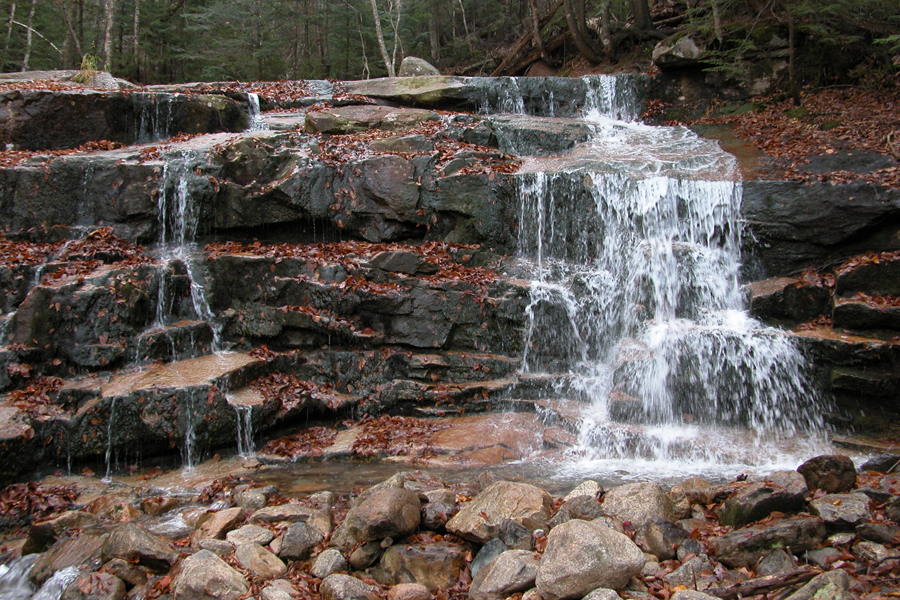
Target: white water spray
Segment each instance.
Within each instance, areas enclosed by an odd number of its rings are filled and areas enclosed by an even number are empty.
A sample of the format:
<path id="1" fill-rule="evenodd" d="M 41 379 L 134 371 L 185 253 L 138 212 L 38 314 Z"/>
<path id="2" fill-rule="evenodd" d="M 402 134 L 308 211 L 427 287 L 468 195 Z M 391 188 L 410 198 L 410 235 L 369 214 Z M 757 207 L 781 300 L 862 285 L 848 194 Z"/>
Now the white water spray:
<path id="1" fill-rule="evenodd" d="M 254 434 L 252 419 L 252 406 L 240 405 L 233 405 L 236 412 L 237 442 L 239 456 L 243 458 L 251 458 L 255 456 L 255 449 L 253 440 Z"/>
<path id="2" fill-rule="evenodd" d="M 258 94 L 252 92 L 248 92 L 247 95 L 249 115 L 249 130 L 253 131 L 262 130 L 266 130 L 269 128 L 265 120 L 262 116 L 260 106 L 260 102 Z"/>
<path id="3" fill-rule="evenodd" d="M 741 188 L 734 159 L 711 142 L 702 140 L 683 128 L 658 128 L 615 120 L 637 113 L 617 82 L 602 77 L 584 113 L 598 126 L 597 138 L 566 156 L 531 160 L 522 168 L 519 255 L 532 278 L 523 368 L 526 373 L 560 374 L 552 393 L 588 402 L 580 434 L 581 468 L 660 472 L 684 464 L 686 473 L 716 466 L 791 462 L 781 442 L 806 437 L 820 445 L 821 407 L 809 406 L 814 395 L 805 377 L 805 362 L 788 337 L 751 319 L 744 311 L 739 281 Z"/>

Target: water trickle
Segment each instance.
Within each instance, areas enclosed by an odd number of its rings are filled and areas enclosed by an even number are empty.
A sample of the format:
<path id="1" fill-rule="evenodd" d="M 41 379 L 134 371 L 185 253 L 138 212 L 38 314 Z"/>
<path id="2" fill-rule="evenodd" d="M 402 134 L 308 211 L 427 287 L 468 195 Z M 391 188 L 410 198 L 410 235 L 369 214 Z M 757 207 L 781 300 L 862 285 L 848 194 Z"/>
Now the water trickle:
<path id="1" fill-rule="evenodd" d="M 59 600 L 62 596 L 66 589 L 81 573 L 80 569 L 75 566 L 69 566 L 54 572 L 53 574 L 30 599 L 33 600 Z"/>
<path id="2" fill-rule="evenodd" d="M 195 422 L 197 417 L 194 394 L 188 393 L 181 409 L 186 412 L 183 419 L 184 437 L 182 449 L 182 456 L 183 466 L 185 473 L 191 473 L 197 461 Z"/>
<path id="3" fill-rule="evenodd" d="M 146 143 L 165 139 L 172 136 L 172 124 L 174 113 L 173 109 L 175 96 L 167 93 L 153 93 L 151 94 L 137 94 L 141 107 L 139 115 L 137 143 Z"/>
<path id="4" fill-rule="evenodd" d="M 265 120 L 262 116 L 260 106 L 260 102 L 258 94 L 252 92 L 248 92 L 247 95 L 249 115 L 250 119 L 249 126 L 249 130 L 253 131 L 260 130 L 266 130 L 269 128 Z"/>
<path id="5" fill-rule="evenodd" d="M 16 558 L 7 565 L 0 565 L 0 598 L 7 600 L 29 600 L 34 593 L 34 587 L 31 583 L 29 577 L 33 566 L 40 555 L 32 554 Z"/>
<path id="6" fill-rule="evenodd" d="M 814 395 L 805 377 L 805 360 L 783 332 L 763 326 L 745 313 L 739 280 L 741 187 L 734 158 L 682 128 L 657 128 L 613 120 L 628 113 L 626 95 L 607 79 L 600 78 L 594 106 L 585 111 L 598 125 L 598 138 L 569 156 L 530 160 L 521 179 L 518 254 L 531 279 L 523 372 L 558 375 L 551 391 L 559 397 L 575 398 L 589 404 L 581 427 L 579 455 L 594 469 L 641 469 L 640 462 L 655 473 L 679 463 L 694 471 L 713 465 L 777 462 L 785 451 L 773 442 L 815 435 L 822 425 L 822 408 L 810 405 Z"/>
<path id="7" fill-rule="evenodd" d="M 113 430 L 115 418 L 115 411 L 117 398 L 113 397 L 111 401 L 108 424 L 107 439 L 107 447 L 105 455 L 106 471 L 105 475 L 102 479 L 103 482 L 108 483 L 112 481 L 111 476 L 112 467 L 113 441 Z"/>
<path id="8" fill-rule="evenodd" d="M 237 440 L 238 454 L 243 458 L 251 458 L 255 456 L 255 449 L 253 440 L 254 434 L 252 419 L 252 406 L 239 405 L 233 404 L 236 414 Z"/>

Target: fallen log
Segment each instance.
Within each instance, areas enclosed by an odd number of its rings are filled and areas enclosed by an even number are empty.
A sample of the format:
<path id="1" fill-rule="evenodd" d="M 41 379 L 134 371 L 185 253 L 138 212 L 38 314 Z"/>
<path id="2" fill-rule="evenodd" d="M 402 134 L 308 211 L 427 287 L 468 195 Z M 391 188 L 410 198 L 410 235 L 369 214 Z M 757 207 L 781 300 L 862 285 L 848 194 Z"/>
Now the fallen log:
<path id="1" fill-rule="evenodd" d="M 706 589 L 704 593 L 726 600 L 742 597 L 758 595 L 799 583 L 805 583 L 823 572 L 817 569 L 798 569 L 788 572 L 752 579 L 728 586 Z"/>

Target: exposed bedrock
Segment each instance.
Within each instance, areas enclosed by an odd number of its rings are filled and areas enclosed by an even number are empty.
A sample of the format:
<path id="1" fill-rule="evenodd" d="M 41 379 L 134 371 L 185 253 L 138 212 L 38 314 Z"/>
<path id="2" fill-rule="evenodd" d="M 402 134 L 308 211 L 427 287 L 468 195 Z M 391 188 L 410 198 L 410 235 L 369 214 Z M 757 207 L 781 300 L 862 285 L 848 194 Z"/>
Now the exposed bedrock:
<path id="1" fill-rule="evenodd" d="M 0 93 L 0 144 L 12 145 L 16 150 L 41 150 L 74 148 L 89 142 L 102 140 L 129 144 L 166 138 L 179 133 L 189 134 L 244 130 L 248 123 L 247 111 L 235 100 L 216 94 L 183 94 L 86 90 L 13 90 Z"/>

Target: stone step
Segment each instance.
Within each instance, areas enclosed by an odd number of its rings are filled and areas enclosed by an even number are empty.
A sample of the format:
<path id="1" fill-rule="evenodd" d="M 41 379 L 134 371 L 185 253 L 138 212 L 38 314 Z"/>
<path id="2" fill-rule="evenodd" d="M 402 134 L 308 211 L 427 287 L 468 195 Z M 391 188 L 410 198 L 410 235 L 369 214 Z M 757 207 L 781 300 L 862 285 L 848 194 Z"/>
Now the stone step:
<path id="1" fill-rule="evenodd" d="M 193 320 L 185 320 L 147 330 L 136 337 L 134 354 L 137 363 L 155 360 L 162 360 L 174 362 L 195 357 L 199 354 L 209 352 L 213 339 L 212 328 L 208 322 Z"/>
<path id="2" fill-rule="evenodd" d="M 898 253 L 884 253 L 880 255 L 865 255 L 844 263 L 846 265 L 854 263 L 859 263 L 852 267 L 843 269 L 839 267 L 836 271 L 835 290 L 835 295 L 842 298 L 852 296 L 858 293 L 862 293 L 872 296 L 900 296 L 900 258 L 893 256 Z"/>
<path id="3" fill-rule="evenodd" d="M 831 314 L 831 291 L 826 287 L 818 286 L 798 277 L 781 277 L 748 284 L 745 288 L 750 294 L 750 311 L 753 316 L 768 323 L 792 326 L 812 320 L 821 315 Z"/>
<path id="4" fill-rule="evenodd" d="M 861 294 L 857 294 L 850 298 L 842 298 L 835 301 L 833 312 L 833 325 L 837 329 L 860 333 L 864 332 L 879 337 L 892 338 L 900 336 L 900 297 L 872 297 Z"/>
<path id="5" fill-rule="evenodd" d="M 832 389 L 845 391 L 867 396 L 894 398 L 900 393 L 900 373 L 896 372 L 871 371 L 841 367 L 834 367 L 831 371 L 831 381 Z"/>

